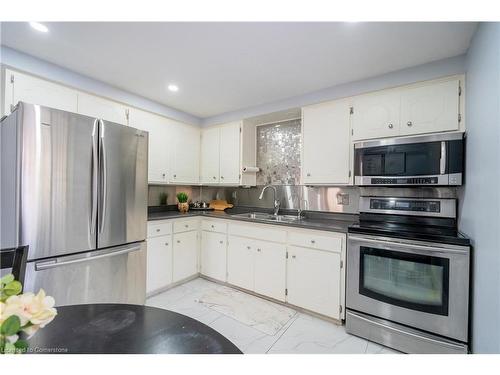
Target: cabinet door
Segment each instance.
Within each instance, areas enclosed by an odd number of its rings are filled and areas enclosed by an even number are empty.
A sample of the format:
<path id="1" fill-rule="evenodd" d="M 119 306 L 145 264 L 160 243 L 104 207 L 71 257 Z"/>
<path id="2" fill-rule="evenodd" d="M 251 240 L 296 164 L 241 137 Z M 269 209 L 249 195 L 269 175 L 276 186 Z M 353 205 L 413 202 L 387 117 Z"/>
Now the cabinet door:
<path id="1" fill-rule="evenodd" d="M 340 263 L 341 257 L 340 253 L 330 252 L 299 247 L 291 246 L 288 248 L 289 256 L 287 262 L 287 285 L 288 291 L 287 302 L 294 305 L 331 317 L 336 319 L 340 319 L 341 292 L 341 274 Z"/>
<path id="2" fill-rule="evenodd" d="M 144 111 L 133 108 L 130 111 L 129 123 L 131 127 L 147 131 L 148 133 L 148 183 L 158 183 L 163 184 L 169 182 L 171 151 L 171 140 L 172 126 L 169 119 Z"/>
<path id="3" fill-rule="evenodd" d="M 255 281 L 254 292 L 283 301 L 285 301 L 286 275 L 286 245 L 263 241 L 255 241 L 256 250 L 255 259 Z"/>
<path id="4" fill-rule="evenodd" d="M 353 101 L 352 128 L 352 140 L 358 140 L 386 137 L 399 136 L 400 120 L 400 108 L 401 94 L 399 90 L 392 90 L 388 92 L 380 92 L 354 97 Z"/>
<path id="5" fill-rule="evenodd" d="M 5 112 L 10 114 L 10 104 L 15 105 L 20 101 L 72 112 L 77 112 L 77 92 L 70 88 L 28 75 L 8 70 L 5 71 L 7 84 L 5 88 L 6 92 Z M 11 102 L 6 101 L 10 96 Z M 11 75 L 13 78 L 13 82 L 11 82 Z"/>
<path id="6" fill-rule="evenodd" d="M 459 80 L 455 80 L 409 89 L 403 90 L 401 104 L 401 134 L 405 135 L 458 130 L 459 126 L 458 115 L 459 117 Z"/>
<path id="7" fill-rule="evenodd" d="M 240 122 L 237 122 L 225 125 L 220 127 L 220 183 L 225 184 L 238 185 L 240 180 Z"/>
<path id="8" fill-rule="evenodd" d="M 147 272 L 146 285 L 147 293 L 150 293 L 165 287 L 172 283 L 172 238 L 172 235 L 162 236 L 147 239 Z"/>
<path id="9" fill-rule="evenodd" d="M 201 139 L 200 182 L 203 184 L 211 184 L 219 182 L 219 155 L 220 151 L 219 147 L 220 137 L 220 127 L 213 127 L 201 131 Z"/>
<path id="10" fill-rule="evenodd" d="M 303 115 L 303 143 L 302 166 L 302 176 L 304 184 L 348 184 L 350 180 L 349 174 L 350 158 L 350 137 L 349 108 L 347 100 L 340 100 L 306 107 L 303 108 L 302 117 Z"/>
<path id="11" fill-rule="evenodd" d="M 128 125 L 127 114 L 128 108 L 123 105 L 113 101 L 96 96 L 83 93 L 78 93 L 78 113 L 93 117 L 94 117 L 124 125 Z"/>
<path id="12" fill-rule="evenodd" d="M 234 236 L 230 236 L 228 243 L 227 270 L 228 274 L 227 278 L 227 282 L 248 290 L 254 290 L 254 258 L 255 248 L 254 241 L 249 239 Z"/>
<path id="13" fill-rule="evenodd" d="M 226 234 L 204 231 L 202 231 L 201 248 L 201 273 L 207 276 L 220 281 L 226 281 L 226 265 L 227 253 L 226 251 L 227 247 Z"/>
<path id="14" fill-rule="evenodd" d="M 176 123 L 175 128 L 175 133 L 173 138 L 174 146 L 174 150 L 171 182 L 182 184 L 195 184 L 199 183 L 200 135 L 200 129 L 196 127 L 179 123 Z"/>
<path id="15" fill-rule="evenodd" d="M 191 232 L 177 233 L 173 235 L 173 283 L 187 278 L 197 274 L 198 249 L 197 242 L 197 231 L 189 231 Z"/>

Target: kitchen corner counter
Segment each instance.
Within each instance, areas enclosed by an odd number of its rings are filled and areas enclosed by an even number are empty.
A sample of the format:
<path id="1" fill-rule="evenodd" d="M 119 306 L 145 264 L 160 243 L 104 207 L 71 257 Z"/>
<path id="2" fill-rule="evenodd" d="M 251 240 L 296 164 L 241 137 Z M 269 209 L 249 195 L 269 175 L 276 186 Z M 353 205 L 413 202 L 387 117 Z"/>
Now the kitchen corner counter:
<path id="1" fill-rule="evenodd" d="M 184 218 L 185 217 L 202 217 L 242 221 L 247 222 L 309 229 L 336 232 L 347 233 L 349 226 L 358 222 L 358 216 L 350 214 L 305 211 L 303 219 L 292 222 L 278 222 L 260 219 L 246 218 L 234 215 L 243 213 L 258 212 L 270 213 L 269 211 L 261 208 L 243 207 L 237 207 L 223 211 L 190 211 L 186 213 L 180 213 L 170 206 L 165 207 L 149 207 L 148 220 L 149 221 Z M 284 214 L 292 214 L 297 215 L 296 211 L 285 210 Z"/>

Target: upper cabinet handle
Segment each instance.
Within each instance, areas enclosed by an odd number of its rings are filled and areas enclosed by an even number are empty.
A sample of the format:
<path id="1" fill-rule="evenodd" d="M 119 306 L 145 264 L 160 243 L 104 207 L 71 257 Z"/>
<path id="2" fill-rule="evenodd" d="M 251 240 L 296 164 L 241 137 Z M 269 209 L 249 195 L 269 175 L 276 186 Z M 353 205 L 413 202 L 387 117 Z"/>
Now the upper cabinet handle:
<path id="1" fill-rule="evenodd" d="M 407 126 L 411 127 L 412 125 L 412 121 L 408 121 L 407 124 Z"/>
<path id="2" fill-rule="evenodd" d="M 389 123 L 388 126 L 391 130 L 393 128 L 393 124 L 391 123 Z"/>

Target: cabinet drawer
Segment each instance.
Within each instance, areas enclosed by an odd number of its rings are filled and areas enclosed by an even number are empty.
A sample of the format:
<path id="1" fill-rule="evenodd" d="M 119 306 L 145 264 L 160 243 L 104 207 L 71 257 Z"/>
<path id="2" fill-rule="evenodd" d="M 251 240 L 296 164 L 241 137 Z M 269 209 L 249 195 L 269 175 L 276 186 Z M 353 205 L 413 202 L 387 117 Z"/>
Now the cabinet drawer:
<path id="1" fill-rule="evenodd" d="M 227 233 L 227 223 L 225 222 L 214 220 L 203 220 L 202 223 L 202 229 L 206 231 L 216 232 L 223 233 Z"/>
<path id="2" fill-rule="evenodd" d="M 148 222 L 147 229 L 147 237 L 149 238 L 161 236 L 171 234 L 172 232 L 172 222 L 170 221 L 162 221 L 158 222 Z"/>
<path id="3" fill-rule="evenodd" d="M 178 220 L 174 221 L 173 228 L 174 233 L 184 232 L 193 230 L 197 230 L 199 226 L 199 221 L 196 219 L 189 219 L 187 220 Z"/>
<path id="4" fill-rule="evenodd" d="M 290 231 L 288 240 L 289 244 L 298 246 L 331 251 L 338 252 L 342 252 L 342 240 L 346 236 L 343 234 L 335 234 L 337 233 L 328 234 L 324 232 L 314 231 Z"/>
<path id="5" fill-rule="evenodd" d="M 286 243 L 286 230 L 277 229 L 273 228 L 269 225 L 252 224 L 248 225 L 242 224 L 237 224 L 229 223 L 228 226 L 228 233 L 232 235 L 254 238 L 261 240 L 265 240 L 275 242 Z"/>

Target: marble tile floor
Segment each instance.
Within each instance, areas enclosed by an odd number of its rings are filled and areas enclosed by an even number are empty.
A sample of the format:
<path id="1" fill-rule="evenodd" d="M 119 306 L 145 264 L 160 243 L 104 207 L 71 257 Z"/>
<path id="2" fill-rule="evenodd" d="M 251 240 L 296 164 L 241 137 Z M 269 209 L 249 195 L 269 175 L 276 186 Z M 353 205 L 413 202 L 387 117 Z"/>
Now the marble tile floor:
<path id="1" fill-rule="evenodd" d="M 310 315 L 293 310 L 288 320 L 279 329 L 275 334 L 265 334 L 266 330 L 238 320 L 238 311 L 234 314 L 224 314 L 209 307 L 201 301 L 203 297 L 212 292 L 232 295 L 243 292 L 200 278 L 191 281 L 146 299 L 146 305 L 168 309 L 194 318 L 208 325 L 229 339 L 245 353 L 260 354 L 269 353 L 292 354 L 364 354 L 393 354 L 400 353 L 391 349 L 346 333 L 344 327 L 315 317 Z M 260 306 L 267 304 L 272 309 L 283 309 L 283 306 L 244 293 L 246 298 L 255 300 L 254 302 Z M 228 306 L 224 311 L 230 311 L 232 306 Z M 265 324 L 265 320 L 258 324 Z"/>

